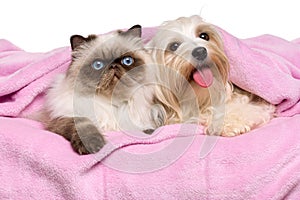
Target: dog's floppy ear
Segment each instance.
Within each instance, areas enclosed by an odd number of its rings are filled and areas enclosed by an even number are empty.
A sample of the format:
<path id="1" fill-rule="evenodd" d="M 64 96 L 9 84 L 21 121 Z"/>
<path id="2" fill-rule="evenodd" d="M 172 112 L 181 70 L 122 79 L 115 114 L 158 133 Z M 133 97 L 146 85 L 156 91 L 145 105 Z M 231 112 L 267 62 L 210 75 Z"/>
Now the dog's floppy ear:
<path id="1" fill-rule="evenodd" d="M 71 35 L 70 41 L 72 50 L 76 49 L 78 47 L 83 44 L 92 40 L 96 39 L 97 36 L 95 35 L 90 35 L 86 38 L 80 35 L 73 35 L 72 37 Z"/>
<path id="2" fill-rule="evenodd" d="M 135 25 L 130 28 L 126 31 L 125 32 L 121 31 L 120 30 L 120 34 L 125 35 L 130 35 L 136 37 L 141 37 L 142 35 L 142 29 L 141 25 L 137 25 L 139 24 Z"/>

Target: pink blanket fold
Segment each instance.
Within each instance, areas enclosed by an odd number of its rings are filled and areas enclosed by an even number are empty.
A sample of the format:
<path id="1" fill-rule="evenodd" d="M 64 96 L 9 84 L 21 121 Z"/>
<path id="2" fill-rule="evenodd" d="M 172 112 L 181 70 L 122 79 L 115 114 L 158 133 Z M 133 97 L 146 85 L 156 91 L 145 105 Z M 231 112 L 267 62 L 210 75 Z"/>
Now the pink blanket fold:
<path id="1" fill-rule="evenodd" d="M 109 142 L 101 151 L 94 155 L 80 156 L 73 152 L 68 141 L 58 135 L 45 131 L 40 123 L 23 118 L 40 108 L 44 100 L 43 95 L 55 75 L 66 70 L 70 62 L 70 47 L 65 47 L 44 53 L 30 53 L 24 51 L 5 40 L 0 40 L 0 117 L 0 195 L 0 199 L 99 199 L 258 199 L 298 199 L 300 195 L 300 88 L 300 39 L 291 42 L 269 35 L 241 40 L 219 28 L 223 38 L 226 51 L 232 67 L 230 77 L 235 84 L 264 98 L 277 106 L 279 117 L 274 119 L 267 125 L 251 132 L 234 138 L 212 137 L 203 135 L 203 127 L 199 126 L 179 124 L 162 127 L 150 136 L 117 132 L 106 133 Z M 144 29 L 143 37 L 148 41 L 155 33 L 155 28 Z"/>
<path id="2" fill-rule="evenodd" d="M 294 117 L 274 119 L 271 123 L 260 129 L 238 137 L 230 138 L 218 138 L 212 151 L 205 158 L 200 158 L 200 152 L 206 147 L 202 144 L 209 137 L 202 135 L 202 127 L 194 132 L 188 130 L 196 127 L 183 127 L 180 125 L 166 126 L 159 131 L 156 136 L 144 139 L 133 138 L 120 133 L 112 133 L 108 136 L 111 143 L 96 155 L 80 156 L 73 152 L 68 142 L 58 135 L 44 131 L 39 123 L 23 119 L 13 118 L 0 118 L 0 169 L 0 199 L 50 199 L 74 199 L 78 200 L 115 199 L 226 199 L 234 200 L 247 199 L 286 199 L 294 200 L 300 197 L 300 127 L 299 123 L 300 115 L 295 115 Z"/>
<path id="3" fill-rule="evenodd" d="M 43 94 L 52 82 L 55 75 L 66 70 L 70 62 L 70 52 L 69 47 L 60 48 L 46 53 L 27 53 L 5 40 L 0 40 L 0 116 L 10 116 L 14 117 L 19 116 L 25 116 L 39 109 L 42 104 L 42 98 Z"/>
<path id="4" fill-rule="evenodd" d="M 277 112 L 279 116 L 291 116 L 300 112 L 300 42 L 296 40 L 291 42 L 271 35 L 263 35 L 258 37 L 241 40 L 231 35 L 225 31 L 219 28 L 224 42 L 226 53 L 230 60 L 231 69 L 230 74 L 231 81 L 242 88 L 254 93 L 260 96 L 275 105 L 277 105 Z"/>

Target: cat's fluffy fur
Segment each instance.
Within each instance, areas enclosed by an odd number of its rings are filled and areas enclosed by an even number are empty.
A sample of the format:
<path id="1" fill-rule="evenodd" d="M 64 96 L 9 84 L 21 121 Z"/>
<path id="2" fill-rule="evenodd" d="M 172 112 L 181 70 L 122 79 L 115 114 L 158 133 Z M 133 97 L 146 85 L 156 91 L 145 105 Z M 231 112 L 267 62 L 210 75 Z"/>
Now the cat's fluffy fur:
<path id="1" fill-rule="evenodd" d="M 155 86 L 151 83 L 155 83 L 155 68 L 147 65 L 152 63 L 150 55 L 145 51 L 141 37 L 141 27 L 137 25 L 125 31 L 116 31 L 109 34 L 99 36 L 91 35 L 87 38 L 77 35 L 71 37 L 72 55 L 72 62 L 67 72 L 57 78 L 47 93 L 45 108 L 46 117 L 44 121 L 48 130 L 52 131 L 63 136 L 70 141 L 74 150 L 81 154 L 96 153 L 105 143 L 104 132 L 116 130 L 131 131 L 150 131 L 155 129 L 163 124 L 165 114 L 162 106 L 154 105 Z"/>
<path id="2" fill-rule="evenodd" d="M 159 95 L 161 103 L 164 104 L 168 112 L 168 123 L 180 123 L 188 121 L 199 122 L 208 127 L 207 134 L 214 135 L 233 136 L 241 134 L 260 126 L 273 118 L 275 107 L 253 94 L 243 91 L 232 84 L 228 79 L 230 67 L 229 63 L 223 48 L 222 40 L 214 26 L 208 23 L 204 22 L 200 16 L 192 16 L 190 17 L 183 17 L 163 23 L 154 37 L 147 45 L 152 51 L 153 57 L 160 66 L 161 84 L 166 85 Z"/>

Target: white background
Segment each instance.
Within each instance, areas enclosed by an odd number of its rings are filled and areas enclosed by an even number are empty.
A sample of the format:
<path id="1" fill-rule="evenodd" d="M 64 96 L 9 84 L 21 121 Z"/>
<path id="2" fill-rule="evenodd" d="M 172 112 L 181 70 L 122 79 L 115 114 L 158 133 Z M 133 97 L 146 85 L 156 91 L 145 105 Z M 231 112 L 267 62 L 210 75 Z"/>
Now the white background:
<path id="1" fill-rule="evenodd" d="M 217 25 L 234 35 L 240 38 L 246 38 L 268 33 L 274 35 L 290 40 L 300 37 L 300 8 L 298 0 L 206 0 L 174 0 L 170 1 L 158 0 L 149 0 L 145 1 L 137 0 L 84 0 L 80 1 L 50 0 L 4 0 L 0 2 L 0 39 L 6 39 L 27 51 L 36 52 L 45 52 L 60 47 L 69 45 L 69 37 L 74 34 L 79 34 L 86 36 L 91 33 L 98 34 L 121 28 L 128 28 L 135 24 L 140 24 L 145 27 L 160 25 L 164 21 L 174 19 L 181 16 L 189 16 L 195 14 L 200 14 L 206 21 Z"/>

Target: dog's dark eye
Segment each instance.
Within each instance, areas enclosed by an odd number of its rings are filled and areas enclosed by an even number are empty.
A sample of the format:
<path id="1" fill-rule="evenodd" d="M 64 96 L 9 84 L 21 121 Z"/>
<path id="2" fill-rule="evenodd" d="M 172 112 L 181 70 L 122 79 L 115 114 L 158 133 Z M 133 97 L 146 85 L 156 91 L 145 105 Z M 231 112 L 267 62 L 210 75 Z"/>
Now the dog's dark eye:
<path id="1" fill-rule="evenodd" d="M 168 47 L 169 50 L 172 51 L 176 51 L 180 45 L 180 43 L 178 42 L 172 42 L 174 43 L 170 43 Z"/>
<path id="2" fill-rule="evenodd" d="M 104 64 L 101 60 L 96 60 L 92 63 L 92 67 L 96 70 L 98 70 L 102 69 L 105 65 Z"/>
<path id="3" fill-rule="evenodd" d="M 122 58 L 121 63 L 126 66 L 130 66 L 134 63 L 134 59 L 133 58 L 129 56 L 126 56 Z"/>
<path id="4" fill-rule="evenodd" d="M 200 33 L 199 38 L 203 39 L 204 40 L 209 41 L 209 39 L 210 39 L 208 34 L 206 33 Z"/>

